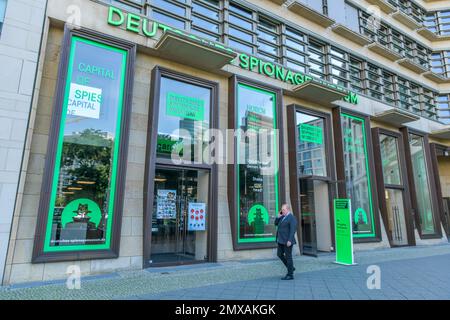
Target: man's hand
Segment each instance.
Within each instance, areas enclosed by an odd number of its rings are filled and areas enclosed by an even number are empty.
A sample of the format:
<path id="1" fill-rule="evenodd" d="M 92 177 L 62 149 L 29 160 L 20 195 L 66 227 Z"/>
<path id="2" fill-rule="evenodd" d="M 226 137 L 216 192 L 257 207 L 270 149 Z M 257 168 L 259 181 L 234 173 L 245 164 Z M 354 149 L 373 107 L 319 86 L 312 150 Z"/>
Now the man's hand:
<path id="1" fill-rule="evenodd" d="M 292 244 L 290 241 L 287 241 L 287 247 L 290 247 Z"/>

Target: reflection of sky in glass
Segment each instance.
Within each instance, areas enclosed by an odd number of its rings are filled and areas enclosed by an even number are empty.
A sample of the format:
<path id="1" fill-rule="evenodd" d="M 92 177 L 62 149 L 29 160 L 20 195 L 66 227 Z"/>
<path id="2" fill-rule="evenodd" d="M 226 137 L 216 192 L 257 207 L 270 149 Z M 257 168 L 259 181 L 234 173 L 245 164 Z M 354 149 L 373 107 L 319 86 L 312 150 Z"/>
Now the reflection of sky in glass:
<path id="1" fill-rule="evenodd" d="M 296 112 L 296 118 L 297 130 L 299 130 L 301 124 L 306 124 L 314 126 L 322 129 L 322 144 L 315 143 L 308 141 L 304 141 L 300 140 L 300 136 L 299 137 L 298 163 L 300 172 L 302 174 L 309 175 L 326 176 L 327 174 L 325 164 L 326 164 L 325 151 L 325 142 L 323 134 L 324 124 L 324 119 L 318 117 L 309 115 L 301 112 Z M 310 165 L 309 169 L 306 165 Z M 311 161 L 314 157 L 314 162 Z M 296 133 L 300 135 L 300 133 L 298 132 Z M 303 161 L 308 159 L 309 161 Z"/>
<path id="2" fill-rule="evenodd" d="M 164 134 L 171 135 L 176 129 L 180 129 L 180 120 L 184 120 L 182 118 L 166 114 L 166 102 L 167 92 L 173 92 L 180 95 L 200 99 L 204 101 L 204 118 L 203 125 L 201 121 L 188 120 L 189 122 L 196 123 L 200 123 L 200 127 L 209 128 L 210 108 L 210 89 L 163 77 L 161 77 L 160 100 L 160 104 L 158 126 L 158 134 Z"/>
<path id="3" fill-rule="evenodd" d="M 239 108 L 238 121 L 238 127 L 243 125 L 242 119 L 246 117 L 247 107 L 249 105 L 257 106 L 264 108 L 265 112 L 264 116 L 269 118 L 273 118 L 273 100 L 274 98 L 272 94 L 268 94 L 263 92 L 253 90 L 239 84 L 238 91 L 238 104 Z"/>
<path id="4" fill-rule="evenodd" d="M 111 137 L 115 136 L 118 105 L 119 99 L 122 60 L 123 54 L 78 41 L 76 44 L 71 83 L 77 83 L 77 77 L 88 77 L 90 80 L 89 84 L 81 84 L 87 86 L 102 89 L 102 101 L 100 109 L 100 119 L 95 119 L 86 117 L 67 115 L 64 135 L 71 135 L 75 132 L 80 132 L 88 128 L 92 128 L 106 132 Z M 114 79 L 103 77 L 100 75 L 83 72 L 78 69 L 81 62 L 87 65 L 95 66 L 114 71 Z"/>

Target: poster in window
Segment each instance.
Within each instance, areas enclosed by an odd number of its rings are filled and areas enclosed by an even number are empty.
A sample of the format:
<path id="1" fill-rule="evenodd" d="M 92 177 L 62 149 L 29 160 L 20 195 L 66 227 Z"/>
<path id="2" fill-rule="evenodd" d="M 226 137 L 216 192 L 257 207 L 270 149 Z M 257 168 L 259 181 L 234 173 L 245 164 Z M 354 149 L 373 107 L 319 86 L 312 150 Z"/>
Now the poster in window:
<path id="1" fill-rule="evenodd" d="M 237 103 L 236 118 L 238 132 L 237 137 L 237 158 L 239 162 L 236 169 L 237 185 L 238 243 L 244 243 L 271 242 L 275 240 L 276 231 L 274 220 L 278 211 L 278 165 L 277 134 L 276 93 L 239 83 L 237 87 Z"/>
<path id="2" fill-rule="evenodd" d="M 159 189 L 157 193 L 157 219 L 176 219 L 176 194 L 177 194 L 176 190 Z"/>
<path id="3" fill-rule="evenodd" d="M 67 69 L 67 77 L 64 94 L 59 131 L 51 184 L 50 197 L 43 252 L 107 249 L 111 247 L 112 225 L 114 218 L 114 212 L 122 121 L 122 114 L 128 51 L 77 36 L 72 36 Z"/>

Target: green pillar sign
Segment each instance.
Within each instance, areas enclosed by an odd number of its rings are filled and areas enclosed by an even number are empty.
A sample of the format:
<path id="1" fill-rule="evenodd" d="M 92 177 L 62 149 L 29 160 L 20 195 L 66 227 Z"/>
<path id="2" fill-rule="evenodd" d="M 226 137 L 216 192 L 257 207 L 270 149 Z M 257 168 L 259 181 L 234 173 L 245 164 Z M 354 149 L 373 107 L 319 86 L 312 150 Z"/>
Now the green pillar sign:
<path id="1" fill-rule="evenodd" d="M 336 263 L 346 265 L 354 265 L 353 246 L 352 228 L 351 207 L 351 199 L 334 199 L 335 225 L 335 236 L 336 258 Z"/>

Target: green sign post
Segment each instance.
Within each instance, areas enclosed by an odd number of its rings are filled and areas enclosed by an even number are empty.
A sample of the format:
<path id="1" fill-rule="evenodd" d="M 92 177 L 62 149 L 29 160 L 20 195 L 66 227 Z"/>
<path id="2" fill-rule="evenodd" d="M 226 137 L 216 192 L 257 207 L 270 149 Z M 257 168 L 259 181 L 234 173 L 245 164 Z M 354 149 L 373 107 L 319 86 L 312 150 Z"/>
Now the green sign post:
<path id="1" fill-rule="evenodd" d="M 354 261 L 353 250 L 352 224 L 351 211 L 351 199 L 334 199 L 335 225 L 335 236 L 336 258 L 336 263 L 346 265 L 355 265 Z"/>

